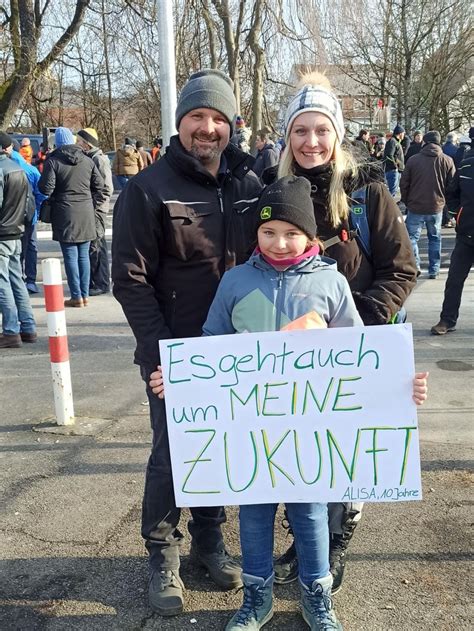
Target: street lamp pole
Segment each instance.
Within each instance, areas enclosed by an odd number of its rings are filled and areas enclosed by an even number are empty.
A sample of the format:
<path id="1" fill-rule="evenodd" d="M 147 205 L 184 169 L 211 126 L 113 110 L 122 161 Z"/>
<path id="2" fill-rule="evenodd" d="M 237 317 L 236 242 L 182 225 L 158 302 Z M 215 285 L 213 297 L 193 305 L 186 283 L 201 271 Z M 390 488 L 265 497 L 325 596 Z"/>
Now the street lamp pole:
<path id="1" fill-rule="evenodd" d="M 174 120 L 177 100 L 176 99 L 176 73 L 174 43 L 174 32 L 172 8 L 172 0 L 157 0 L 156 4 L 157 9 L 159 36 L 160 91 L 161 97 L 161 123 L 162 127 L 163 151 L 169 144 L 170 137 L 176 133 L 175 122 Z"/>

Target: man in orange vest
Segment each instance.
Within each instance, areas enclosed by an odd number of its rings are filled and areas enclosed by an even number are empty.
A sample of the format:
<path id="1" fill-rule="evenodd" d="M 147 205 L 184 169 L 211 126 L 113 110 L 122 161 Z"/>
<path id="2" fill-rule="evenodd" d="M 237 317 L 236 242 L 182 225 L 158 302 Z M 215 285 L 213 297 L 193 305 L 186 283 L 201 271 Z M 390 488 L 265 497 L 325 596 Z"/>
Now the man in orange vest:
<path id="1" fill-rule="evenodd" d="M 26 137 L 22 139 L 21 144 L 20 153 L 27 163 L 30 164 L 32 163 L 33 152 L 29 138 Z"/>

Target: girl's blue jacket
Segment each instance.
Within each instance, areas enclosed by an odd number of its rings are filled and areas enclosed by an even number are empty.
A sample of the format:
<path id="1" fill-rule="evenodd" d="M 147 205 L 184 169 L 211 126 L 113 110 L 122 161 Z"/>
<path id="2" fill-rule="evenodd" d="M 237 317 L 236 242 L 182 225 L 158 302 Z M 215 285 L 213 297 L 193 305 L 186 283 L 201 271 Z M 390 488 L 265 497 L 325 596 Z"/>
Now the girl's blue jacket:
<path id="1" fill-rule="evenodd" d="M 263 259 L 260 254 L 253 254 L 245 264 L 237 266 L 225 273 L 220 283 L 203 328 L 203 335 L 218 335 L 234 333 L 271 331 L 289 329 L 362 326 L 363 323 L 357 311 L 347 280 L 338 271 L 334 260 L 319 256 L 314 256 L 283 271 L 278 271 Z"/>

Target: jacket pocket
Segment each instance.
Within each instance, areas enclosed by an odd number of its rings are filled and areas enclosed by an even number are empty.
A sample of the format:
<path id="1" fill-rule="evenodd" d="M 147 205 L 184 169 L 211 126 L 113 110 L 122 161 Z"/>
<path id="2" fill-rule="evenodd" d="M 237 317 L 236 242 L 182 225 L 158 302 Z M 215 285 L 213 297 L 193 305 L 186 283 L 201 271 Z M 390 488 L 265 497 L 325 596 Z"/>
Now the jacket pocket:
<path id="1" fill-rule="evenodd" d="M 221 256 L 224 247 L 223 216 L 208 203 L 197 203 L 192 206 L 177 202 L 171 201 L 166 203 L 170 220 L 170 236 L 165 245 L 168 255 L 184 260 L 188 260 L 192 258 L 200 258 L 207 259 Z"/>

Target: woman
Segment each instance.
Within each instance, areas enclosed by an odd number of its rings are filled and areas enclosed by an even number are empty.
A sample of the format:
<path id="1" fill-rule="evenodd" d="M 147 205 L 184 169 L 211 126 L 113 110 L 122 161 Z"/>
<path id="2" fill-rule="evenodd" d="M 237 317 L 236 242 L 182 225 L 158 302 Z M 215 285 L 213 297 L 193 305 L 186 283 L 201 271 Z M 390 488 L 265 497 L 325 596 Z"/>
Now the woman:
<path id="1" fill-rule="evenodd" d="M 416 266 L 407 232 L 400 212 L 384 183 L 383 174 L 378 164 L 360 155 L 356 156 L 342 145 L 345 130 L 341 107 L 326 77 L 317 73 L 302 76 L 297 92 L 289 103 L 285 119 L 285 137 L 286 145 L 278 169 L 278 178 L 291 174 L 307 178 L 311 184 L 313 206 L 319 235 L 326 247 L 325 254 L 337 261 L 338 269 L 348 280 L 358 310 L 365 325 L 377 325 L 402 320 L 402 306 L 416 283 Z M 361 515 L 362 504 L 329 504 L 330 550 L 330 561 L 334 593 L 340 588 L 344 572 L 346 549 Z M 363 189 L 370 235 L 370 256 L 365 254 L 349 219 L 356 192 L 361 190 Z M 295 544 L 275 562 L 275 582 L 286 583 L 296 579 L 298 572 Z M 265 172 L 263 180 L 268 182 L 270 173 Z"/>
<path id="2" fill-rule="evenodd" d="M 65 269 L 71 297 L 63 303 L 68 307 L 85 307 L 88 303 L 90 272 L 89 249 L 90 241 L 96 238 L 95 207 L 106 199 L 103 179 L 94 163 L 74 141 L 74 137 L 71 131 L 63 127 L 58 127 L 55 133 L 55 149 L 49 156 L 45 163 L 39 184 L 39 190 L 50 198 L 53 240 L 59 241 L 63 253 Z"/>

